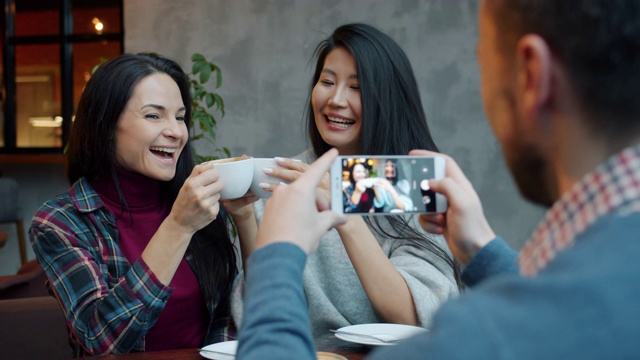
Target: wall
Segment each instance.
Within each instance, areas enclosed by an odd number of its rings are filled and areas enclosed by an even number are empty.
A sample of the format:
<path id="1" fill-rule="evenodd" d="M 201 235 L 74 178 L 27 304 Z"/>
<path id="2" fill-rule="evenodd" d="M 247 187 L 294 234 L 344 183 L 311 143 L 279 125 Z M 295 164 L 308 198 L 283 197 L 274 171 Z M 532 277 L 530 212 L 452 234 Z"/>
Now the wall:
<path id="1" fill-rule="evenodd" d="M 189 71 L 191 53 L 200 52 L 221 67 L 224 80 L 219 92 L 225 101 L 226 115 L 219 123 L 219 143 L 230 148 L 232 155 L 285 156 L 296 154 L 306 147 L 302 115 L 307 98 L 313 64 L 310 62 L 315 46 L 337 26 L 349 22 L 361 21 L 375 25 L 395 39 L 407 53 L 418 79 L 429 124 L 439 149 L 455 157 L 474 185 L 483 201 L 485 212 L 496 232 L 502 235 L 516 248 L 526 240 L 541 217 L 543 210 L 521 201 L 505 166 L 500 150 L 485 120 L 479 92 L 479 78 L 475 54 L 477 35 L 477 0 L 361 0 L 357 1 L 339 0 L 312 1 L 298 0 L 238 0 L 230 1 L 191 0 L 187 1 L 155 0 L 126 0 L 125 5 L 125 51 L 131 52 L 152 50 L 174 58 Z"/>

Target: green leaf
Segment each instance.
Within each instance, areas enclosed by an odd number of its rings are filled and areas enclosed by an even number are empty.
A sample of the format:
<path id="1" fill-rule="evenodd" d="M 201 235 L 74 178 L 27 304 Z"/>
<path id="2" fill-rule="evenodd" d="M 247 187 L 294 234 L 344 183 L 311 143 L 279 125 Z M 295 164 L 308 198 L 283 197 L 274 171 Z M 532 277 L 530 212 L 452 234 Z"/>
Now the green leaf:
<path id="1" fill-rule="evenodd" d="M 198 61 L 194 61 L 192 67 L 192 72 L 193 74 L 197 74 L 201 69 L 203 63 Z"/>
<path id="2" fill-rule="evenodd" d="M 216 75 L 216 88 L 219 88 L 222 84 L 222 77 L 221 72 L 219 68 L 217 68 Z"/>
<path id="3" fill-rule="evenodd" d="M 224 116 L 224 102 L 218 93 L 208 91 L 205 85 L 211 78 L 215 71 L 215 89 L 219 88 L 222 84 L 222 75 L 219 67 L 213 63 L 206 60 L 206 59 L 201 53 L 195 53 L 191 55 L 192 65 L 192 72 L 189 77 L 192 111 L 192 121 L 189 128 L 189 134 L 191 141 L 202 140 L 206 141 L 212 145 L 210 153 L 204 156 L 198 154 L 193 149 L 194 159 L 198 162 L 217 159 L 221 156 L 231 157 L 231 152 L 226 148 L 222 148 L 216 145 L 216 136 L 217 122 L 213 114 Z M 216 111 L 211 110 L 215 107 Z"/>
<path id="4" fill-rule="evenodd" d="M 224 117 L 225 113 L 224 106 L 224 102 L 222 98 L 217 94 L 214 94 L 215 100 L 215 102 L 217 106 L 217 110 L 220 111 L 222 116 Z"/>
<path id="5" fill-rule="evenodd" d="M 207 108 L 211 108 L 215 103 L 215 95 L 211 93 L 207 92 L 205 96 L 205 100 L 206 102 Z"/>
<path id="6" fill-rule="evenodd" d="M 211 74 L 211 68 L 207 66 L 203 66 L 201 69 L 200 76 L 200 83 L 203 84 L 209 81 Z"/>
<path id="7" fill-rule="evenodd" d="M 202 54 L 198 53 L 194 53 L 193 55 L 192 53 L 191 59 L 193 62 L 200 61 L 206 61 L 205 57 Z"/>

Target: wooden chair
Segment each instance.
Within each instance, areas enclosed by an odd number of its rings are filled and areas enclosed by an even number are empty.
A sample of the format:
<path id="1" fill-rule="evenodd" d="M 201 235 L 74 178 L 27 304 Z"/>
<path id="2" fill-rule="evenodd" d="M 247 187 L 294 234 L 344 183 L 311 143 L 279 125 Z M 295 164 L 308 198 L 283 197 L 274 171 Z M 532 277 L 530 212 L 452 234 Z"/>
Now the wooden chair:
<path id="1" fill-rule="evenodd" d="M 8 177 L 0 177 L 0 224 L 7 223 L 15 223 L 20 255 L 21 265 L 24 265 L 27 261 L 27 251 L 23 223 L 22 219 L 19 213 L 18 200 L 18 184 L 16 180 Z"/>
<path id="2" fill-rule="evenodd" d="M 0 300 L 21 298 L 47 296 L 49 295 L 46 284 L 46 275 L 37 260 L 33 259 L 21 266 L 21 267 L 15 275 L 10 275 L 0 276 Z"/>

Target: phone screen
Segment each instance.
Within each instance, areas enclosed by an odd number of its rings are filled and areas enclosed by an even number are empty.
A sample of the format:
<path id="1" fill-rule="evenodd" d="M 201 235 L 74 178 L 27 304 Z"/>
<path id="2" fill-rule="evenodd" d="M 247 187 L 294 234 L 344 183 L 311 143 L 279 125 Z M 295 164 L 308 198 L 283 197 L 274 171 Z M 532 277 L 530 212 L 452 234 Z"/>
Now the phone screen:
<path id="1" fill-rule="evenodd" d="M 342 196 L 343 213 L 365 214 L 378 213 L 384 214 L 395 213 L 415 213 L 436 212 L 436 194 L 430 189 L 428 180 L 441 177 L 439 173 L 436 177 L 434 157 L 390 157 L 341 157 L 342 180 L 341 182 Z"/>

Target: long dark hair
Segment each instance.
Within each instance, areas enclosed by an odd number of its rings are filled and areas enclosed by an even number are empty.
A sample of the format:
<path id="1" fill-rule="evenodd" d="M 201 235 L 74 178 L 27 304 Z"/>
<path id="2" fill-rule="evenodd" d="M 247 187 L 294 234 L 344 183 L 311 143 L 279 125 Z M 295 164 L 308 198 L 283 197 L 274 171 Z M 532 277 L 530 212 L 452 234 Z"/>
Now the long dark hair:
<path id="1" fill-rule="evenodd" d="M 356 182 L 354 178 L 354 175 L 355 167 L 359 165 L 360 166 L 362 166 L 365 170 L 366 171 L 370 170 L 367 165 L 364 164 L 366 163 L 354 162 L 348 170 L 349 172 L 349 179 L 351 183 L 355 186 Z"/>
<path id="2" fill-rule="evenodd" d="M 179 65 L 172 60 L 153 53 L 141 53 L 139 54 L 124 54 L 112 59 L 101 65 L 89 80 L 81 96 L 75 119 L 71 128 L 67 153 L 67 178 L 72 184 L 82 177 L 90 180 L 98 178 L 113 178 L 124 208 L 128 208 L 122 193 L 116 170 L 117 166 L 115 147 L 116 124 L 139 81 L 147 76 L 157 73 L 168 74 L 178 86 L 185 109 L 185 122 L 188 128 L 191 122 L 191 103 L 189 79 Z M 213 299 L 216 304 L 229 296 L 232 283 L 237 271 L 237 259 L 235 249 L 230 238 L 223 208 L 220 215 L 211 223 L 194 234 L 189 247 L 195 259 L 202 289 L 206 299 Z M 161 194 L 169 204 L 173 204 L 182 186 L 195 166 L 189 139 L 177 161 L 176 174 L 172 180 L 163 183 Z"/>
<path id="3" fill-rule="evenodd" d="M 359 23 L 341 25 L 315 48 L 316 66 L 310 88 L 309 95 L 320 78 L 327 55 L 335 48 L 342 47 L 348 50 L 355 60 L 362 105 L 360 143 L 359 155 L 406 155 L 411 149 L 423 149 L 438 151 L 429 131 L 416 80 L 410 63 L 404 52 L 394 40 L 371 25 Z M 408 220 L 401 216 L 364 217 L 364 220 L 380 235 L 401 240 L 413 240 L 444 261 L 452 267 L 456 281 L 460 287 L 459 277 L 460 267 L 447 251 L 430 238 L 418 232 L 408 224 Z M 324 141 L 315 124 L 314 114 L 310 94 L 306 108 L 307 130 L 315 155 L 320 156 L 333 147 Z M 395 235 L 384 230 L 383 223 L 387 223 L 394 230 Z"/>

